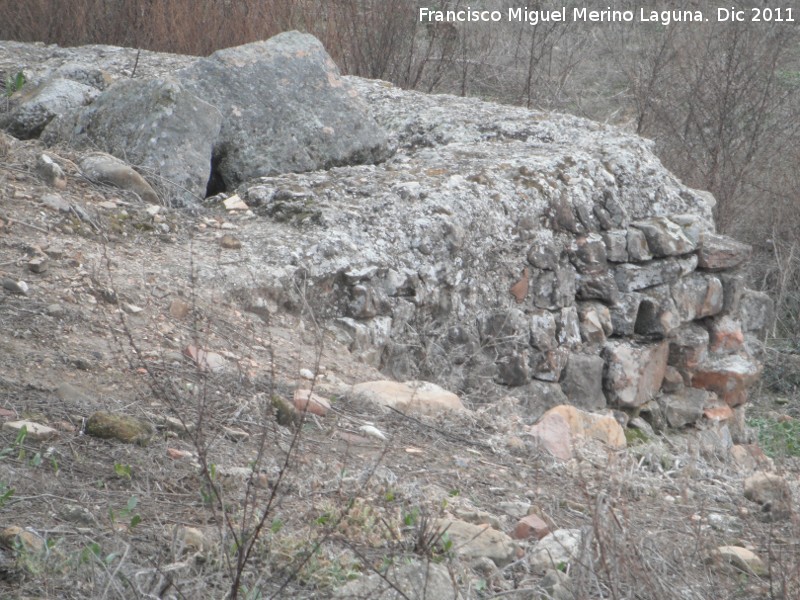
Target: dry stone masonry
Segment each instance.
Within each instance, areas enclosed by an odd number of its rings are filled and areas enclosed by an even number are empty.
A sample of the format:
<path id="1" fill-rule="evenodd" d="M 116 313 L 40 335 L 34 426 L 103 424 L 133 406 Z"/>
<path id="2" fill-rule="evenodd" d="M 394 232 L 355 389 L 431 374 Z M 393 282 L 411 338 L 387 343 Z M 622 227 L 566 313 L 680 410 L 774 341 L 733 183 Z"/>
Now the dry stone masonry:
<path id="1" fill-rule="evenodd" d="M 260 229 L 239 248 L 243 265 L 199 265 L 199 277 L 235 282 L 230 293 L 248 309 L 262 314 L 279 308 L 308 311 L 355 354 L 399 381 L 430 380 L 478 402 L 514 396 L 531 423 L 549 408 L 567 402 L 589 410 L 616 408 L 659 427 L 732 419 L 761 372 L 753 353 L 772 318 L 768 297 L 745 288 L 739 270 L 750 256 L 750 247 L 714 232 L 711 195 L 685 187 L 658 162 L 649 142 L 615 128 L 564 115 L 542 113 L 469 99 L 401 91 L 386 83 L 341 76 L 315 38 L 289 32 L 265 42 L 223 50 L 205 59 L 145 54 L 134 80 L 126 50 L 95 46 L 81 49 L 37 48 L 39 63 L 22 65 L 34 87 L 17 98 L 1 125 L 14 135 L 96 148 L 134 164 L 157 193 L 182 202 L 191 204 L 207 193 L 225 192 L 206 200 L 217 209 L 234 192 L 258 215 Z"/>

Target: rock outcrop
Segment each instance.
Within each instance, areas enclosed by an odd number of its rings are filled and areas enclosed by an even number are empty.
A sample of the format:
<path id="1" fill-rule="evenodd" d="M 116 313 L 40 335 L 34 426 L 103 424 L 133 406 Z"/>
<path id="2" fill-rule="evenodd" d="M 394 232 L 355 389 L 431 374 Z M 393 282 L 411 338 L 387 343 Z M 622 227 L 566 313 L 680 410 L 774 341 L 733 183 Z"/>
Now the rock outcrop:
<path id="1" fill-rule="evenodd" d="M 107 52 L 100 52 L 106 63 L 95 78 L 91 67 L 30 65 L 34 70 L 32 78 L 36 83 L 16 95 L 13 109 L 0 122 L 4 128 L 19 138 L 41 137 L 48 144 L 63 142 L 77 147 L 101 150 L 131 163 L 141 170 L 166 203 L 189 204 L 209 194 L 231 189 L 255 177 L 381 161 L 391 154 L 383 131 L 370 115 L 369 109 L 339 71 L 318 40 L 309 35 L 290 31 L 265 41 L 221 50 L 202 60 L 184 57 L 183 67 L 143 81 L 106 74 L 106 69 L 114 69 Z"/>
<path id="2" fill-rule="evenodd" d="M 611 407 L 651 417 L 654 425 L 684 426 L 742 405 L 760 370 L 751 343 L 770 326 L 770 299 L 745 289 L 737 269 L 750 258 L 750 247 L 714 232 L 711 195 L 684 186 L 659 163 L 649 142 L 619 130 L 571 116 L 544 113 L 468 99 L 403 91 L 385 83 L 340 76 L 319 43 L 309 36 L 289 32 L 266 42 L 220 51 L 205 59 L 165 57 L 169 75 L 143 65 L 138 80 L 122 80 L 105 87 L 89 106 L 69 108 L 45 127 L 45 138 L 82 144 L 106 142 L 105 150 L 147 168 L 142 173 L 175 181 L 193 197 L 209 190 L 235 192 L 259 218 L 258 225 L 240 236 L 239 256 L 251 265 L 246 274 L 235 264 L 198 268 L 198 276 L 232 281 L 232 294 L 250 310 L 307 310 L 355 354 L 397 380 L 430 380 L 475 401 L 515 396 L 531 421 L 566 397 L 579 407 L 596 410 Z M 78 73 L 84 85 L 121 79 L 120 49 L 72 49 L 59 63 L 44 50 L 41 79 Z M 102 77 L 87 77 L 91 69 L 70 67 L 82 55 L 94 56 Z M 29 100 L 12 98 L 19 115 Z M 4 121 L 12 133 L 20 121 Z"/>

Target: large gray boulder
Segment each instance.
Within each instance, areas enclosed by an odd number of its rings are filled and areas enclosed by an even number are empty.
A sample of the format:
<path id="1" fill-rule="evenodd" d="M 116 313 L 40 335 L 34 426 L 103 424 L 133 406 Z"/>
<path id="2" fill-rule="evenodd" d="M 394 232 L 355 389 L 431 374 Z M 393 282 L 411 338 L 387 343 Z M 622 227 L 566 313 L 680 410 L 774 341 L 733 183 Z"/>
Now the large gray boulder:
<path id="1" fill-rule="evenodd" d="M 168 203 L 185 204 L 205 196 L 211 169 L 211 150 L 213 141 L 219 132 L 222 118 L 218 110 L 181 86 L 178 82 L 168 79 L 156 79 L 143 82 L 129 79 L 119 81 L 104 92 L 89 106 L 50 122 L 41 137 L 46 143 L 65 142 L 77 147 L 99 149 L 137 167 Z"/>
<path id="2" fill-rule="evenodd" d="M 218 51 L 175 74 L 183 85 L 218 108 L 224 116 L 222 130 L 214 145 L 214 166 L 220 188 L 230 189 L 252 178 L 283 173 L 311 171 L 339 166 L 379 162 L 388 156 L 386 136 L 352 86 L 340 77 L 336 66 L 317 39 L 307 34 L 288 32 L 264 41 Z"/>
<path id="3" fill-rule="evenodd" d="M 36 84 L 28 84 L 14 94 L 11 100 L 11 109 L 6 115 L 0 114 L 0 127 L 19 139 L 30 139 L 38 137 L 51 120 L 72 110 L 88 104 L 97 97 L 99 91 L 91 86 L 64 78 L 55 78 Z"/>

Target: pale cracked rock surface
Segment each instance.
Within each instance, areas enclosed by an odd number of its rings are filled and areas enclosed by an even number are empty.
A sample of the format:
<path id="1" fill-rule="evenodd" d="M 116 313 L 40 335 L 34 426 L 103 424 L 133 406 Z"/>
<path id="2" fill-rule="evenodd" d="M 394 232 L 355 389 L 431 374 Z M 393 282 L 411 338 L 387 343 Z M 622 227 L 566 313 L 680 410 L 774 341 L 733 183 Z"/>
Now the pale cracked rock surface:
<path id="1" fill-rule="evenodd" d="M 583 535 L 580 529 L 559 529 L 545 536 L 537 543 L 528 559 L 533 572 L 544 572 L 550 569 L 559 570 L 567 566 L 580 555 Z"/>
<path id="2" fill-rule="evenodd" d="M 463 597 L 454 583 L 445 565 L 429 562 L 411 561 L 405 564 L 398 565 L 381 574 L 370 573 L 350 582 L 336 590 L 333 597 L 342 599 L 365 598 L 377 600 L 399 600 L 409 598 L 421 600 L 441 600 L 446 599 L 459 600 Z"/>
<path id="3" fill-rule="evenodd" d="M 458 396 L 433 383 L 420 381 L 410 381 L 403 383 L 388 380 L 364 382 L 354 385 L 348 393 L 350 397 L 373 403 L 380 406 L 392 408 L 404 413 L 433 414 L 450 411 L 462 411 L 466 410 Z"/>
<path id="4" fill-rule="evenodd" d="M 471 559 L 483 557 L 489 557 L 499 568 L 508 564 L 516 557 L 514 541 L 506 534 L 487 525 L 478 525 L 455 519 L 442 518 L 437 521 L 437 527 L 439 531 L 443 531 L 452 541 L 452 550 L 463 559 Z"/>
<path id="5" fill-rule="evenodd" d="M 178 57 L 106 47 L 29 51 L 40 61 L 25 68 L 39 82 L 58 75 L 86 82 L 111 82 L 93 104 L 77 111 L 87 115 L 127 85 L 133 59 L 140 58 L 136 83 L 150 100 L 163 97 L 208 116 L 206 135 L 188 136 L 185 159 L 184 187 L 225 193 L 208 201 L 219 208 L 234 195 L 254 216 L 236 232 L 235 260 L 195 265 L 198 284 L 214 286 L 223 279 L 247 310 L 312 312 L 323 330 L 362 361 L 398 381 L 429 380 L 473 403 L 511 395 L 519 399 L 525 423 L 532 423 L 562 395 L 581 408 L 636 408 L 658 397 L 667 364 L 676 368 L 687 384 L 709 388 L 732 406 L 741 404 L 759 372 L 752 341 L 769 327 L 772 313 L 768 298 L 745 291 L 737 270 L 748 249 L 714 231 L 710 194 L 687 188 L 661 165 L 649 142 L 618 129 L 571 116 L 539 112 L 472 99 L 404 91 L 382 82 L 340 76 L 317 39 L 293 31 L 263 42 L 222 50 L 206 58 Z M 709 323 L 713 336 L 714 375 L 694 373 L 709 355 Z M 131 124 L 148 129 L 153 119 L 131 114 Z M 132 134 L 127 142 L 134 150 L 147 137 Z M 167 153 L 168 139 L 155 145 Z"/>

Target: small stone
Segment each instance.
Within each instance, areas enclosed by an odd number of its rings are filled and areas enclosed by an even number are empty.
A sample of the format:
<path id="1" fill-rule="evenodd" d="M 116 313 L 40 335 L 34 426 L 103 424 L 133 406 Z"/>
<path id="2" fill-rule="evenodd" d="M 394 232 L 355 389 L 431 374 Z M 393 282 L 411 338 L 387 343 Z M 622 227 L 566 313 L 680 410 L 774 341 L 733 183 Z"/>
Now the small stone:
<path id="1" fill-rule="evenodd" d="M 174 299 L 171 303 L 169 308 L 169 312 L 171 316 L 177 319 L 182 319 L 186 317 L 189 313 L 191 306 L 186 302 L 182 300 L 178 299 Z"/>
<path id="2" fill-rule="evenodd" d="M 437 520 L 437 530 L 449 537 L 453 545 L 453 550 L 461 559 L 469 560 L 487 556 L 499 567 L 505 566 L 513 561 L 516 555 L 514 543 L 508 535 L 487 525 L 478 525 L 459 520 L 447 518 Z"/>
<path id="3" fill-rule="evenodd" d="M 144 309 L 136 305 L 128 303 L 122 305 L 123 311 L 129 314 L 135 315 L 141 313 Z"/>
<path id="4" fill-rule="evenodd" d="M 311 370 L 305 368 L 301 368 L 299 372 L 300 377 L 307 380 L 312 381 L 316 378 L 314 374 Z"/>
<path id="5" fill-rule="evenodd" d="M 220 354 L 202 349 L 190 344 L 183 349 L 183 354 L 192 360 L 202 370 L 208 370 L 214 372 L 218 372 L 225 368 L 226 361 Z"/>
<path id="6" fill-rule="evenodd" d="M 360 431 L 366 435 L 379 439 L 383 441 L 387 441 L 387 438 L 385 434 L 373 425 L 363 425 L 359 427 L 359 431 Z"/>
<path id="7" fill-rule="evenodd" d="M 569 425 L 562 415 L 555 413 L 550 413 L 544 415 L 538 422 L 531 427 L 528 433 L 533 439 L 534 446 L 542 448 L 548 452 L 554 457 L 562 461 L 566 461 L 572 458 L 572 443 L 570 429 Z"/>
<path id="8" fill-rule="evenodd" d="M 248 205 L 236 194 L 234 194 L 223 201 L 223 204 L 226 210 L 233 211 L 245 211 L 249 209 Z"/>
<path id="9" fill-rule="evenodd" d="M 549 527 L 543 519 L 537 515 L 530 514 L 519 520 L 511 536 L 516 539 L 526 539 L 534 536 L 538 541 L 550 533 Z"/>
<path id="10" fill-rule="evenodd" d="M 352 397 L 381 406 L 393 408 L 402 412 L 407 412 L 430 415 L 448 411 L 454 411 L 461 412 L 466 410 L 458 396 L 432 383 L 421 381 L 410 381 L 403 383 L 387 380 L 378 380 L 356 384 L 350 393 Z"/>
<path id="11" fill-rule="evenodd" d="M 560 529 L 547 535 L 536 544 L 529 558 L 530 564 L 534 572 L 544 572 L 550 569 L 561 569 L 570 564 L 579 554 L 583 537 L 580 529 Z"/>
<path id="12" fill-rule="evenodd" d="M 719 546 L 713 554 L 710 560 L 720 559 L 737 569 L 746 573 L 755 575 L 760 577 L 766 575 L 768 571 L 762 560 L 753 552 L 743 547 L 735 546 Z"/>
<path id="13" fill-rule="evenodd" d="M 744 480 L 744 495 L 747 499 L 762 505 L 762 512 L 769 514 L 769 520 L 775 521 L 787 518 L 791 515 L 792 494 L 787 481 L 779 475 L 763 472 L 757 472 Z"/>
<path id="14" fill-rule="evenodd" d="M 119 440 L 125 443 L 133 443 L 145 446 L 149 441 L 153 432 L 152 427 L 147 423 L 138 419 L 124 415 L 117 415 L 106 412 L 100 411 L 90 416 L 86 424 L 86 433 L 98 438 Z"/>
<path id="15" fill-rule="evenodd" d="M 61 168 L 51 157 L 46 154 L 42 154 L 37 158 L 36 170 L 37 174 L 44 180 L 47 185 L 61 190 L 65 189 L 67 184 L 65 174 Z"/>
<path id="16" fill-rule="evenodd" d="M 220 246 L 226 249 L 239 249 L 243 246 L 240 240 L 234 236 L 229 234 L 224 234 L 219 240 Z"/>
<path id="17" fill-rule="evenodd" d="M 296 410 L 300 412 L 308 412 L 320 416 L 324 416 L 330 411 L 331 406 L 328 400 L 307 390 L 303 390 L 297 389 L 294 394 L 294 405 Z"/>
<path id="18" fill-rule="evenodd" d="M 207 541 L 205 535 L 200 529 L 186 526 L 183 526 L 178 529 L 177 536 L 185 550 L 191 552 L 201 552 L 205 550 L 207 546 Z"/>
<path id="19" fill-rule="evenodd" d="M 9 292 L 22 295 L 28 295 L 29 288 L 26 282 L 22 281 L 16 281 L 6 278 L 2 278 L 2 287 Z"/>
<path id="20" fill-rule="evenodd" d="M 18 421 L 7 422 L 3 424 L 2 429 L 19 433 L 25 428 L 26 432 L 25 439 L 29 441 L 40 441 L 49 439 L 57 435 L 57 430 L 47 426 L 28 420 L 20 420 Z"/>
<path id="21" fill-rule="evenodd" d="M 166 453 L 168 457 L 174 460 L 179 460 L 190 459 L 194 458 L 194 454 L 190 451 L 177 449 L 173 448 L 167 448 Z"/>
<path id="22" fill-rule="evenodd" d="M 45 546 L 43 540 L 37 535 L 29 531 L 18 526 L 9 526 L 0 531 L 0 544 L 10 549 L 16 549 L 21 545 L 27 553 L 37 553 L 43 551 Z"/>
<path id="23" fill-rule="evenodd" d="M 235 442 L 240 442 L 249 439 L 250 434 L 243 430 L 239 428 L 224 426 L 223 424 L 222 428 L 224 435 L 229 439 Z"/>
<path id="24" fill-rule="evenodd" d="M 36 273 L 44 273 L 47 269 L 49 265 L 49 260 L 45 257 L 38 257 L 31 259 L 28 263 L 28 268 L 31 272 Z"/>
<path id="25" fill-rule="evenodd" d="M 183 422 L 176 417 L 166 416 L 162 418 L 162 425 L 168 430 L 181 434 L 193 431 L 196 426 L 192 423 Z"/>

